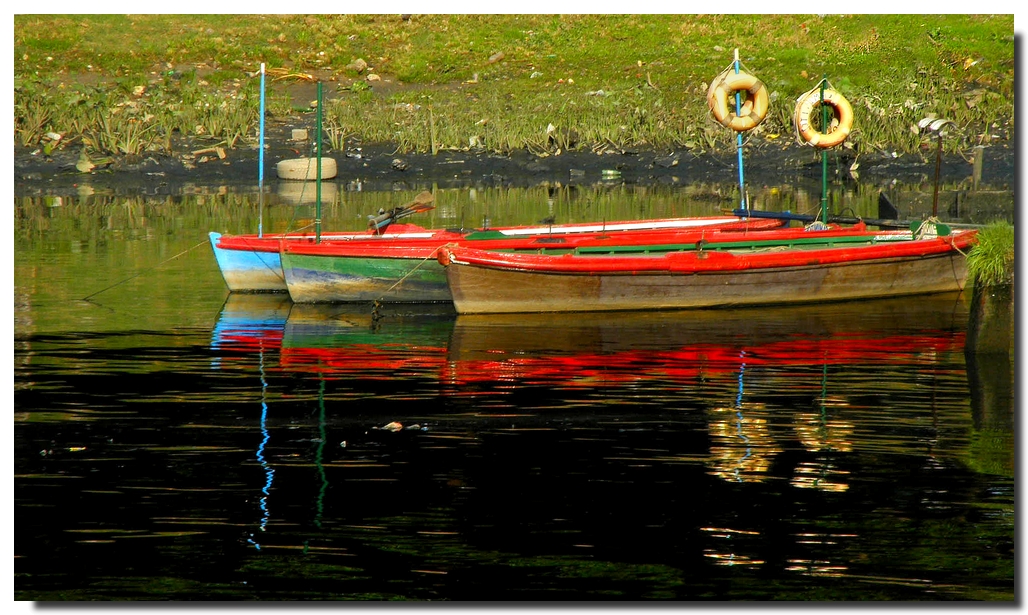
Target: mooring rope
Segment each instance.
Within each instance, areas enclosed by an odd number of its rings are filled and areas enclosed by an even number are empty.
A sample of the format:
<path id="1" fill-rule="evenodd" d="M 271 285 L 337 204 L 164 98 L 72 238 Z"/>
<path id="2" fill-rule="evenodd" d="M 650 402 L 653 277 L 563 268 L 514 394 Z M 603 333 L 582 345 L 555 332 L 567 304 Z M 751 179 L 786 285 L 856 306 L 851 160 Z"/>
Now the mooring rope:
<path id="1" fill-rule="evenodd" d="M 83 301 L 87 301 L 93 297 L 153 270 L 179 257 L 184 255 L 193 250 L 208 243 L 208 240 L 205 240 L 149 268 L 142 270 L 131 276 L 93 293 L 82 298 Z"/>
<path id="2" fill-rule="evenodd" d="M 938 235 L 937 225 L 942 223 L 940 219 L 934 215 L 924 220 L 918 228 L 917 231 L 912 233 L 912 237 L 916 240 L 920 240 L 928 238 L 938 238 L 949 237 L 946 240 L 956 251 L 966 258 L 970 255 L 964 252 L 959 246 L 957 246 L 952 235 Z"/>
<path id="3" fill-rule="evenodd" d="M 949 241 L 950 245 L 959 253 L 966 258 L 970 257 L 969 256 L 969 252 L 965 253 L 959 246 L 957 246 L 951 237 Z"/>
<path id="4" fill-rule="evenodd" d="M 275 266 L 257 251 L 252 251 L 252 253 L 257 260 L 263 265 L 266 270 L 280 280 L 285 281 L 284 275 L 282 270 L 281 263 Z M 298 228 L 293 231 L 282 232 L 283 240 L 288 240 L 290 234 L 294 234 L 299 233 L 315 225 L 312 223 Z"/>
<path id="5" fill-rule="evenodd" d="M 382 302 L 387 294 L 389 293 L 404 281 L 424 264 L 428 261 L 436 258 L 437 252 L 446 245 L 441 245 L 436 248 L 425 258 L 392 285 L 377 299 L 372 302 L 373 307 L 371 315 L 372 319 L 372 329 L 377 331 L 379 322 L 383 317 L 380 311 L 383 305 Z"/>
<path id="6" fill-rule="evenodd" d="M 418 269 L 426 262 L 436 258 L 436 254 L 443 246 L 439 246 L 431 252 L 429 256 L 426 257 L 396 282 L 385 291 L 378 301 L 382 300 L 386 294 L 390 292 Z"/>
<path id="7" fill-rule="evenodd" d="M 937 224 L 941 222 L 938 217 L 932 217 L 928 218 L 921 223 L 914 234 L 914 239 L 920 240 L 932 236 L 937 236 Z"/>

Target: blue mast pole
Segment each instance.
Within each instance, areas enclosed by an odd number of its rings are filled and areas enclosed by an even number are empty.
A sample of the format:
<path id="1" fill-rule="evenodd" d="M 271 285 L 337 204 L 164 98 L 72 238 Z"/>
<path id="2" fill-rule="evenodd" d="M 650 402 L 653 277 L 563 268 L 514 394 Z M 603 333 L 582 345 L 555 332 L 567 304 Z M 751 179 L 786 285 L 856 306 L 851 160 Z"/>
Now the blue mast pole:
<path id="1" fill-rule="evenodd" d="M 265 114 L 265 64 L 261 62 L 260 69 L 260 85 L 259 140 L 259 229 L 258 236 L 263 237 L 263 189 L 264 167 Z"/>
<path id="2" fill-rule="evenodd" d="M 748 204 L 745 195 L 743 157 L 743 139 L 742 132 L 737 132 L 737 154 L 739 170 L 739 181 L 740 189 L 741 209 L 748 210 Z M 736 47 L 734 54 L 734 69 L 736 74 L 739 74 L 740 70 L 739 52 Z M 741 93 L 736 91 L 735 95 L 736 111 L 737 115 L 741 114 Z"/>

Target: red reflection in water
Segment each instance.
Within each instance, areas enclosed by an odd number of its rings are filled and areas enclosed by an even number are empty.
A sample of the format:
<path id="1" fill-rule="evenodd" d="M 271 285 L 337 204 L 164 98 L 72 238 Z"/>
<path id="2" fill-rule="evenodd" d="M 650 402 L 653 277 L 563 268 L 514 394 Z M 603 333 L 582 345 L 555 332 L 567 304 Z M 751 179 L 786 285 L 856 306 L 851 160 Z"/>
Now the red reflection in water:
<path id="1" fill-rule="evenodd" d="M 427 325 L 404 321 L 376 330 L 368 314 L 324 315 L 312 319 L 310 309 L 302 314 L 279 309 L 273 314 L 245 311 L 219 322 L 212 345 L 227 355 L 277 351 L 277 369 L 331 377 L 356 376 L 369 379 L 388 379 L 403 375 L 435 375 L 440 381 L 457 387 L 474 383 L 560 384 L 570 387 L 612 386 L 661 376 L 672 381 L 687 381 L 764 366 L 781 368 L 857 364 L 928 366 L 936 354 L 956 351 L 964 347 L 965 331 L 948 329 L 919 329 L 906 322 L 885 321 L 871 327 L 835 322 L 831 329 L 809 333 L 801 326 L 750 327 L 748 335 L 736 335 L 730 325 L 720 330 L 710 328 L 713 320 L 693 322 L 688 319 L 636 321 L 624 316 L 609 320 L 556 319 L 530 322 L 525 327 L 509 326 L 506 322 L 476 321 L 465 327 L 460 319 Z M 888 331 L 898 325 L 902 333 Z M 790 376 L 788 369 L 778 376 Z"/>

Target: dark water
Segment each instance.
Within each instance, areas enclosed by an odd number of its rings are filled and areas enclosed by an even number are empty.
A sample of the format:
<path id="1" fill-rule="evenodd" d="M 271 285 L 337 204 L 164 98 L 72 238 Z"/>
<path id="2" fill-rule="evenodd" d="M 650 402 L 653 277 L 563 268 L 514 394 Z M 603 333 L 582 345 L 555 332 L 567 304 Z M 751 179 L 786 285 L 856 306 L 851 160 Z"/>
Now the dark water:
<path id="1" fill-rule="evenodd" d="M 1009 360 L 964 355 L 968 299 L 960 295 L 803 308 L 594 315 L 457 317 L 446 308 L 388 310 L 375 322 L 368 306 L 292 306 L 284 296 L 227 296 L 208 247 L 196 248 L 207 231 L 243 226 L 247 208 L 199 199 L 176 203 L 64 203 L 57 209 L 33 200 L 16 201 L 14 387 L 14 587 L 16 600 L 904 600 L 1014 600 L 1014 459 L 1012 369 Z"/>

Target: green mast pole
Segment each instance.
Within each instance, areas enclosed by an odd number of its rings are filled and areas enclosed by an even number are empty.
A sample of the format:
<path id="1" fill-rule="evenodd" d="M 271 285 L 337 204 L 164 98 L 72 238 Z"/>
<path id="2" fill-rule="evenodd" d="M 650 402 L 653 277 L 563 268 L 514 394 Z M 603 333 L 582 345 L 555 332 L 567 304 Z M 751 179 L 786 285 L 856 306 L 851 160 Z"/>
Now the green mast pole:
<path id="1" fill-rule="evenodd" d="M 822 189 L 821 208 L 822 222 L 827 224 L 828 220 L 827 204 L 828 196 L 827 175 L 828 177 L 828 155 L 826 149 L 822 149 Z M 822 120 L 821 125 L 821 130 L 827 135 L 828 110 L 825 101 L 825 94 L 827 79 L 826 74 L 821 81 L 820 94 Z"/>
<path id="2" fill-rule="evenodd" d="M 315 142 L 317 166 L 316 183 L 316 216 L 315 220 L 316 232 L 316 243 L 321 243 L 321 228 L 322 208 L 321 191 L 322 169 L 321 162 L 322 154 L 321 150 L 322 136 L 322 82 L 318 80 L 317 87 L 316 134 Z"/>

